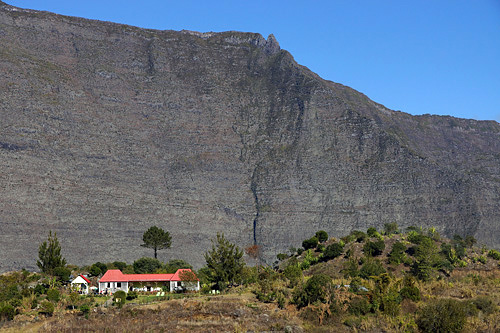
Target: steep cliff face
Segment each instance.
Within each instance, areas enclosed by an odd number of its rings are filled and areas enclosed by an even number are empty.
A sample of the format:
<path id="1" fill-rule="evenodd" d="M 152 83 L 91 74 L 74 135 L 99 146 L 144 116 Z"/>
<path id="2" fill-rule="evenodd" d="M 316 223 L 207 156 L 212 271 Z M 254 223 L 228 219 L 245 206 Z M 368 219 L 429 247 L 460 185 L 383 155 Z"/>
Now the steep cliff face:
<path id="1" fill-rule="evenodd" d="M 34 266 L 39 243 L 46 238 L 48 230 L 56 231 L 68 261 L 77 264 L 117 260 L 132 261 L 151 252 L 140 247 L 142 233 L 153 224 L 173 234 L 173 248 L 159 252 L 160 259 L 183 258 L 200 267 L 211 240 L 219 230 L 242 247 L 258 243 L 267 261 L 322 228 L 334 236 L 395 221 L 402 227 L 412 225 L 434 226 L 444 234 L 471 234 L 490 246 L 500 247 L 499 199 L 500 195 L 500 124 L 434 116 L 417 116 L 391 111 L 346 86 L 326 81 L 296 63 L 288 52 L 281 50 L 275 38 L 240 32 L 210 33 L 157 31 L 15 8 L 0 2 L 0 229 L 0 270 Z"/>

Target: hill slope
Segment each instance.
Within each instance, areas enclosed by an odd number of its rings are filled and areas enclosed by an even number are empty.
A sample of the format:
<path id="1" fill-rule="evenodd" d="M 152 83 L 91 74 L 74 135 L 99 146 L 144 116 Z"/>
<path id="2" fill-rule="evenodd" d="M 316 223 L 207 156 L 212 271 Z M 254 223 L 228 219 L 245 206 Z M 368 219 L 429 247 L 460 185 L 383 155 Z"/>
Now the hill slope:
<path id="1" fill-rule="evenodd" d="M 322 228 L 334 236 L 371 225 L 379 227 L 388 222 L 396 222 L 402 227 L 410 225 L 434 226 L 445 234 L 471 234 L 488 245 L 499 247 L 500 147 L 500 124 L 436 116 L 417 116 L 391 111 L 346 86 L 326 81 L 296 63 L 289 53 L 281 49 L 272 35 L 267 40 L 258 34 L 234 32 L 214 33 L 158 31 L 16 8 L 0 2 L 0 113 L 0 181 L 1 271 L 22 267 L 33 268 L 38 246 L 50 229 L 57 232 L 68 261 L 80 264 L 101 261 L 125 260 L 129 262 L 151 252 L 140 247 L 142 233 L 153 224 L 170 231 L 173 237 L 173 248 L 160 252 L 160 259 L 183 258 L 198 266 L 203 262 L 202 254 L 218 230 L 240 245 L 260 244 L 265 258 L 271 258 L 290 244 L 298 244 L 311 233 Z"/>

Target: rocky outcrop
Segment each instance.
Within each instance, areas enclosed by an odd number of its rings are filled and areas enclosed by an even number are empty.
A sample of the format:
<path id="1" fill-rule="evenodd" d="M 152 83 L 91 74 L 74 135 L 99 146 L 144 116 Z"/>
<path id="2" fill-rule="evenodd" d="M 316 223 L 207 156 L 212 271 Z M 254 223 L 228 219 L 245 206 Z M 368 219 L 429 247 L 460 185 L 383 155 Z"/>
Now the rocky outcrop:
<path id="1" fill-rule="evenodd" d="M 68 261 L 80 265 L 99 261 L 132 261 L 151 252 L 140 246 L 143 231 L 154 224 L 171 232 L 173 248 L 159 252 L 159 259 L 182 258 L 200 267 L 211 240 L 219 230 L 241 247 L 257 244 L 262 247 L 263 259 L 269 260 L 322 228 L 333 236 L 342 236 L 350 231 L 395 221 L 402 227 L 413 225 L 434 226 L 445 235 L 470 234 L 489 246 L 500 247 L 499 199 L 500 193 L 500 127 L 498 123 L 426 115 L 416 116 L 388 110 L 355 90 L 323 79 L 296 63 L 271 34 L 266 40 L 258 34 L 235 32 L 213 33 L 158 31 L 16 8 L 0 3 L 0 229 L 0 271 L 23 267 L 34 268 L 38 246 L 51 230 L 56 231 Z"/>

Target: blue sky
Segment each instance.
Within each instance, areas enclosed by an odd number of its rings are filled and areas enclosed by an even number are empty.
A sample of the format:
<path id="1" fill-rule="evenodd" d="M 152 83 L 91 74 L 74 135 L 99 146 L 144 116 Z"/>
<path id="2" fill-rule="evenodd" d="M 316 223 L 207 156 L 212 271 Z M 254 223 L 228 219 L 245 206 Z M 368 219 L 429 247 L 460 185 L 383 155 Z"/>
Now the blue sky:
<path id="1" fill-rule="evenodd" d="M 271 32 L 275 35 L 282 48 L 288 50 L 300 64 L 305 65 L 324 78 L 350 86 L 389 108 L 415 114 L 436 114 L 483 120 L 500 120 L 500 0 L 372 0 L 248 1 L 229 1 L 151 0 L 133 1 L 125 0 L 85 1 L 51 0 L 3 0 L 14 6 L 49 11 L 62 14 L 122 23 L 148 28 L 167 30 L 223 31 L 232 30 L 262 33 L 266 38 Z"/>

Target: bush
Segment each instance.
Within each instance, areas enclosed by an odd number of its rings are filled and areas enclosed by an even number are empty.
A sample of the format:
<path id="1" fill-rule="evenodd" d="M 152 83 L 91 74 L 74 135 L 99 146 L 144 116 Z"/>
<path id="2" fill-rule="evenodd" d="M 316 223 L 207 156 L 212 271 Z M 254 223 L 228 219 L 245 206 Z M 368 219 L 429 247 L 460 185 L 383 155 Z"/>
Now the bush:
<path id="1" fill-rule="evenodd" d="M 371 227 L 367 229 L 367 232 L 366 232 L 369 237 L 375 237 L 376 234 L 378 234 L 377 229 L 373 227 Z"/>
<path id="2" fill-rule="evenodd" d="M 87 319 L 90 312 L 90 306 L 85 304 L 80 307 L 80 313 L 86 317 Z"/>
<path id="3" fill-rule="evenodd" d="M 328 235 L 326 231 L 322 230 L 316 232 L 315 236 L 318 240 L 320 243 L 324 242 L 328 240 Z"/>
<path id="4" fill-rule="evenodd" d="M 473 299 L 470 301 L 477 309 L 481 311 L 485 314 L 488 315 L 494 313 L 496 310 L 496 306 L 492 299 L 490 297 L 484 296 L 480 296 Z"/>
<path id="5" fill-rule="evenodd" d="M 125 303 L 127 295 L 125 291 L 121 290 L 117 291 L 116 291 L 113 296 L 113 301 L 117 304 L 119 308 L 123 307 L 123 306 Z"/>
<path id="6" fill-rule="evenodd" d="M 34 293 L 38 296 L 46 293 L 47 292 L 47 288 L 43 285 L 41 284 L 37 284 L 34 289 Z"/>
<path id="7" fill-rule="evenodd" d="M 303 278 L 303 274 L 301 269 L 296 265 L 290 265 L 285 268 L 285 269 L 283 273 L 285 277 L 289 280 L 291 288 L 297 285 Z"/>
<path id="8" fill-rule="evenodd" d="M 413 301 L 416 302 L 420 300 L 421 298 L 420 294 L 420 290 L 415 286 L 404 286 L 399 292 L 400 296 L 404 299 L 408 299 Z"/>
<path id="9" fill-rule="evenodd" d="M 55 309 L 54 304 L 47 300 L 46 300 L 41 303 L 39 313 L 44 315 L 47 316 L 52 316 L 53 313 Z"/>
<path id="10" fill-rule="evenodd" d="M 326 261 L 331 260 L 342 255 L 343 251 L 343 246 L 339 243 L 334 243 L 329 245 L 328 245 L 323 253 L 322 261 Z"/>
<path id="11" fill-rule="evenodd" d="M 353 231 L 352 231 L 350 235 L 354 238 L 355 241 L 360 243 L 365 241 L 367 237 L 367 234 L 361 231 L 355 230 Z"/>
<path id="12" fill-rule="evenodd" d="M 312 237 L 312 238 L 304 240 L 302 243 L 302 246 L 305 250 L 310 249 L 316 248 L 316 247 L 318 244 L 318 238 L 315 236 Z"/>
<path id="13" fill-rule="evenodd" d="M 376 256 L 381 255 L 383 251 L 385 248 L 385 242 L 382 240 L 378 240 L 374 242 L 370 241 L 366 242 L 363 248 L 365 255 L 370 256 Z"/>
<path id="14" fill-rule="evenodd" d="M 10 304 L 6 303 L 2 304 L 0 304 L 0 320 L 13 320 L 14 316 L 16 315 L 16 311 L 14 307 Z"/>
<path id="15" fill-rule="evenodd" d="M 60 293 L 58 289 L 52 288 L 47 291 L 47 298 L 49 301 L 58 302 L 60 299 Z"/>
<path id="16" fill-rule="evenodd" d="M 492 249 L 488 252 L 488 257 L 490 257 L 496 260 L 500 260 L 500 252 L 496 250 Z"/>
<path id="17" fill-rule="evenodd" d="M 315 275 L 309 279 L 303 288 L 298 288 L 295 293 L 294 298 L 294 302 L 299 308 L 304 307 L 314 302 L 319 301 L 324 303 L 333 300 L 333 290 L 334 288 L 332 280 L 329 276 L 323 274 Z"/>
<path id="18" fill-rule="evenodd" d="M 464 329 L 466 321 L 467 307 L 464 303 L 451 299 L 440 299 L 422 308 L 416 322 L 420 330 L 424 332 L 459 332 Z"/>
<path id="19" fill-rule="evenodd" d="M 391 222 L 393 223 L 388 223 L 384 224 L 384 231 L 386 235 L 388 235 L 395 234 L 399 232 L 398 229 L 398 224 L 395 222 Z"/>
<path id="20" fill-rule="evenodd" d="M 64 282 L 68 282 L 70 279 L 71 271 L 69 268 L 60 266 L 61 267 L 58 267 L 54 268 L 54 276 L 56 276 L 60 281 Z"/>
<path id="21" fill-rule="evenodd" d="M 132 300 L 138 298 L 138 293 L 134 291 L 129 291 L 126 297 L 126 300 Z"/>
<path id="22" fill-rule="evenodd" d="M 388 255 L 388 262 L 389 264 L 398 265 L 404 262 L 406 256 L 405 255 L 406 246 L 402 243 L 398 241 L 394 243 L 390 253 Z"/>
<path id="23" fill-rule="evenodd" d="M 386 271 L 383 266 L 379 260 L 369 259 L 364 263 L 359 272 L 359 275 L 361 278 L 368 279 L 372 276 L 377 276 L 381 274 L 386 272 Z"/>
<path id="24" fill-rule="evenodd" d="M 349 304 L 348 311 L 350 313 L 357 316 L 364 315 L 365 315 L 370 312 L 371 308 L 371 306 L 367 299 L 363 297 L 355 297 L 357 298 L 353 298 Z"/>

